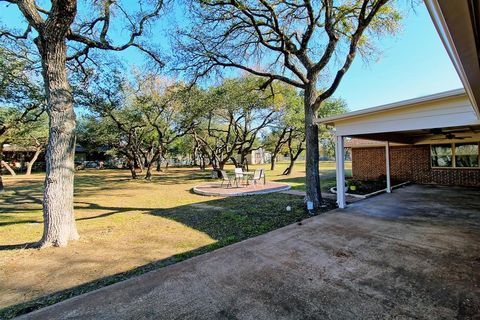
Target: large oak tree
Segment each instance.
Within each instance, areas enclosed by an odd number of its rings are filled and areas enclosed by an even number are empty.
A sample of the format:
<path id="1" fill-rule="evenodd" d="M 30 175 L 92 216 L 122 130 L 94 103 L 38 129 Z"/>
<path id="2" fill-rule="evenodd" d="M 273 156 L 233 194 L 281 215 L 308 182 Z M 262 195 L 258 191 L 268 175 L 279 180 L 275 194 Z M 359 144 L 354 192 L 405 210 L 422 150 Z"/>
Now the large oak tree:
<path id="1" fill-rule="evenodd" d="M 44 232 L 38 246 L 65 246 L 68 241 L 79 238 L 75 222 L 73 208 L 73 196 L 75 133 L 76 122 L 74 108 L 74 98 L 71 84 L 69 80 L 67 64 L 72 62 L 73 69 L 88 74 L 85 64 L 94 60 L 92 53 L 94 49 L 119 51 L 134 47 L 146 53 L 160 63 L 158 56 L 139 42 L 149 21 L 159 16 L 164 1 L 140 1 L 133 3 L 111 0 L 85 1 L 80 4 L 75 0 L 55 0 L 42 2 L 45 6 L 41 6 L 33 0 L 5 0 L 17 8 L 25 20 L 25 29 L 19 32 L 9 29 L 0 29 L 0 39 L 3 46 L 14 46 L 23 42 L 27 48 L 33 43 L 40 62 L 47 101 L 47 110 L 50 124 L 48 145 L 46 155 L 46 174 L 43 204 L 44 224 Z M 113 24 L 117 29 L 130 32 L 123 42 L 121 37 L 111 31 Z"/>
<path id="2" fill-rule="evenodd" d="M 194 80 L 206 75 L 212 71 L 226 68 L 235 68 L 266 78 L 266 84 L 276 81 L 282 81 L 302 90 L 304 99 L 306 144 L 306 182 L 307 198 L 317 209 L 322 202 L 320 189 L 318 129 L 316 122 L 317 113 L 323 102 L 333 95 L 359 51 L 368 55 L 372 49 L 372 37 L 394 32 L 398 29 L 399 14 L 388 0 L 356 0 L 352 1 L 312 0 L 191 0 L 194 24 L 184 31 L 183 36 L 179 38 L 179 54 L 183 65 L 179 69 L 193 73 Z"/>

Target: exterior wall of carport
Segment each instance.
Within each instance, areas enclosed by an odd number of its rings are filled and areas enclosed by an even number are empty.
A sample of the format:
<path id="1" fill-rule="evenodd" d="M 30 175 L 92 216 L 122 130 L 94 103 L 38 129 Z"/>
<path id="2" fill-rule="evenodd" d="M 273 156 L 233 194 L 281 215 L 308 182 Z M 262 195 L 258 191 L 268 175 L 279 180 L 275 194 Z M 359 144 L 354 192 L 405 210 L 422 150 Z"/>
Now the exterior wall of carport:
<path id="1" fill-rule="evenodd" d="M 480 169 L 469 169 L 449 168 L 443 169 L 431 168 L 430 163 L 430 149 L 429 145 L 415 145 L 413 146 L 390 146 L 390 153 L 391 179 L 396 180 L 413 182 L 427 184 L 431 183 L 443 185 L 474 186 L 480 186 Z M 385 157 L 385 147 L 365 147 L 361 148 L 352 148 L 352 174 L 355 179 L 364 180 L 372 180 L 385 175 L 386 170 Z"/>

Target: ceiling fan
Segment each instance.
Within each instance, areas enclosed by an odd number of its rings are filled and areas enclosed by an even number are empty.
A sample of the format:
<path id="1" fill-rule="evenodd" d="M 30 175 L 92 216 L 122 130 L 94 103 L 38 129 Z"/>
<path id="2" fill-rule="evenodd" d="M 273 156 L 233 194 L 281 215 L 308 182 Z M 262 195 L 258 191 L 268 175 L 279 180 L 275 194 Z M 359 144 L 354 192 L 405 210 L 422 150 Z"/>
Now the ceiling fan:
<path id="1" fill-rule="evenodd" d="M 455 139 L 458 140 L 462 140 L 466 138 L 473 138 L 470 136 L 459 136 L 461 137 L 454 135 L 456 134 L 450 133 L 439 133 L 444 135 L 443 139 L 442 137 L 437 138 L 433 138 L 430 140 L 444 140 L 446 139 L 451 140 Z"/>

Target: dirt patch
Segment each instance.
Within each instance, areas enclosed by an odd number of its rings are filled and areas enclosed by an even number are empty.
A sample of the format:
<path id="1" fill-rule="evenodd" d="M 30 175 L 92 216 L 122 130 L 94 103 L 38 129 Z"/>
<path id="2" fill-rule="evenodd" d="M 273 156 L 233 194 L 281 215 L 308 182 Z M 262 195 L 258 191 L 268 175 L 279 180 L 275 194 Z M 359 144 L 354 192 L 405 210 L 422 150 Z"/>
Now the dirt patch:
<path id="1" fill-rule="evenodd" d="M 209 181 L 209 173 L 189 168 L 180 168 L 163 173 L 156 173 L 152 181 L 130 180 L 128 170 L 83 171 L 75 175 L 75 214 L 81 239 L 71 242 L 67 248 L 22 249 L 24 244 L 40 240 L 43 228 L 42 207 L 43 175 L 35 174 L 27 179 L 23 176 L 3 177 L 8 193 L 0 197 L 0 308 L 11 307 L 0 311 L 0 318 L 16 315 L 42 307 L 88 291 L 138 275 L 278 228 L 308 217 L 302 198 L 290 195 L 278 194 L 225 198 L 207 197 L 193 194 L 189 191 L 195 185 Z M 284 210 L 291 205 L 292 211 Z"/>

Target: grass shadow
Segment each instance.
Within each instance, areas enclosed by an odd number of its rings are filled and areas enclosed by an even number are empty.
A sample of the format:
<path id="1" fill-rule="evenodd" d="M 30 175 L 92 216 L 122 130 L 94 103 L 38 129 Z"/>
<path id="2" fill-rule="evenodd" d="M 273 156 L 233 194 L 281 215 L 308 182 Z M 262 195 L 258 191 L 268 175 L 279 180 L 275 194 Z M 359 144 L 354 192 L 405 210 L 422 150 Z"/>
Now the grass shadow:
<path id="1" fill-rule="evenodd" d="M 37 242 L 27 242 L 27 243 L 8 245 L 0 245 L 0 251 L 13 250 L 18 250 L 34 248 L 37 244 Z"/>
<path id="2" fill-rule="evenodd" d="M 223 243 L 217 242 L 217 243 L 199 248 L 191 251 L 179 254 L 141 266 L 128 271 L 101 278 L 84 284 L 60 291 L 26 302 L 0 309 L 0 319 L 11 319 L 54 304 L 79 295 L 90 292 L 103 287 L 132 278 L 157 269 L 168 266 L 195 256 L 212 251 L 219 248 L 232 243 Z"/>
<path id="3" fill-rule="evenodd" d="M 128 211 L 140 211 L 147 214 L 168 219 L 182 224 L 206 234 L 216 241 L 215 243 L 182 253 L 135 268 L 131 270 L 102 278 L 71 288 L 41 297 L 28 302 L 17 304 L 0 310 L 0 318 L 9 319 L 59 302 L 72 297 L 160 268 L 252 237 L 257 236 L 309 217 L 309 214 L 305 211 L 302 197 L 285 194 L 273 193 L 275 194 L 260 195 L 241 197 L 233 197 L 208 200 L 198 203 L 183 205 L 168 209 L 148 208 L 137 207 L 133 208 L 128 208 L 109 206 L 104 206 L 83 202 L 96 210 L 105 210 L 109 213 L 80 219 L 78 220 L 95 219 L 101 219 L 114 214 L 121 214 Z M 25 244 L 3 246 L 5 250 L 21 249 Z M 323 209 L 326 211 L 336 207 L 332 201 L 331 206 Z M 286 206 L 292 206 L 292 211 L 285 210 Z"/>
<path id="4" fill-rule="evenodd" d="M 102 278 L 27 302 L 11 306 L 0 310 L 0 318 L 11 318 L 59 302 L 66 299 L 174 263 L 252 237 L 262 234 L 309 217 L 304 208 L 303 197 L 279 193 L 244 197 L 216 198 L 204 198 L 195 194 L 194 204 L 181 204 L 170 208 L 146 207 L 134 205 L 125 208 L 125 203 L 120 200 L 102 205 L 94 200 L 83 199 L 91 195 L 102 197 L 108 193 L 122 198 L 118 190 L 131 188 L 130 179 L 127 171 L 100 171 L 80 173 L 76 175 L 75 186 L 75 209 L 85 210 L 86 216 L 77 217 L 77 221 L 88 221 L 98 219 L 105 219 L 114 215 L 119 215 L 134 211 L 171 220 L 208 235 L 215 243 L 150 263 L 125 272 Z M 13 196 L 0 198 L 0 216 L 7 220 L 0 222 L 0 226 L 33 223 L 41 223 L 41 215 L 35 220 L 41 209 L 41 203 L 43 188 L 42 180 L 37 177 L 35 184 L 23 181 L 12 188 Z M 191 169 L 171 169 L 166 172 L 155 176 L 152 181 L 137 180 L 134 187 L 143 192 L 143 184 L 167 186 L 182 184 L 181 190 L 191 192 L 191 184 L 206 181 L 210 172 Z M 21 243 L 0 246 L 0 250 L 13 250 L 28 249 L 31 243 Z M 15 214 L 21 211 L 27 214 L 22 218 L 16 218 Z M 288 212 L 286 206 L 290 206 L 294 209 Z M 125 191 L 125 197 L 132 195 Z M 144 190 L 154 190 L 147 186 Z"/>

